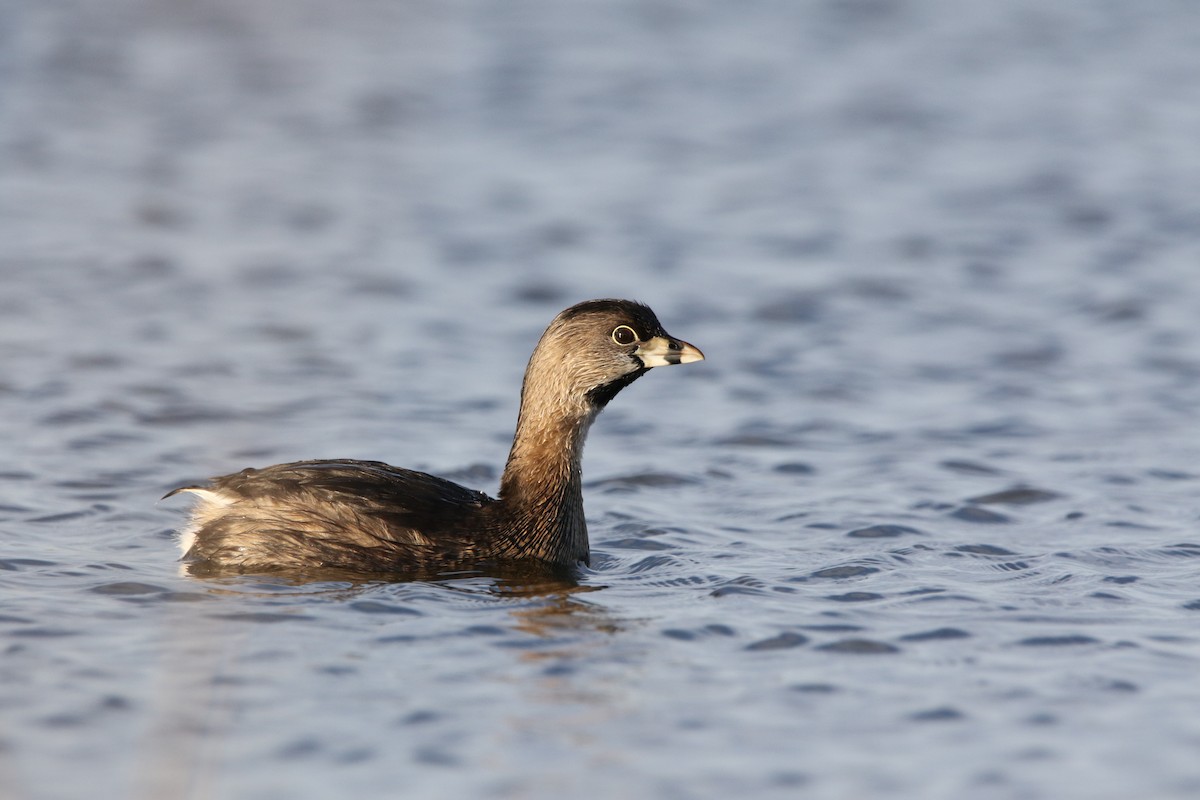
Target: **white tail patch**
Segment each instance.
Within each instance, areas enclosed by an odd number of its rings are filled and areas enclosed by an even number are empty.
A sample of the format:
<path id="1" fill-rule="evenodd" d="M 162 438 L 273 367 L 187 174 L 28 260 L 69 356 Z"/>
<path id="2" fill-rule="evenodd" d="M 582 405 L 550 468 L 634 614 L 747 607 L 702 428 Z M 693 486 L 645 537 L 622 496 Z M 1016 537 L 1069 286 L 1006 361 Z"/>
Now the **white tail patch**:
<path id="1" fill-rule="evenodd" d="M 221 510 L 232 503 L 234 499 L 213 490 L 199 487 L 189 487 L 179 491 L 195 494 L 201 502 L 193 509 L 191 517 L 187 525 L 180 530 L 178 542 L 182 556 L 186 556 L 194 544 L 197 533 L 205 524 L 220 514 Z"/>

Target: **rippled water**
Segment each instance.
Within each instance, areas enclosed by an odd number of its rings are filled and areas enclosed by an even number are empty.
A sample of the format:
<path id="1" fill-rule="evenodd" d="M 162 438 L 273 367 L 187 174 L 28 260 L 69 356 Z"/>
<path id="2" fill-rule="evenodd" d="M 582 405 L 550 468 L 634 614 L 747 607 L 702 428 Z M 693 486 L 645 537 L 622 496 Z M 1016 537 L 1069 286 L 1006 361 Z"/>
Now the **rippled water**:
<path id="1" fill-rule="evenodd" d="M 19 798 L 630 797 L 1179 798 L 1200 796 L 1200 147 L 1200 10 L 1190 4 L 874 2 L 766 3 L 357 3 L 12 2 L 0 8 L 0 796 Z M 176 484 L 253 465 L 313 457 L 379 458 L 493 490 L 512 430 L 523 363 L 546 321 L 575 300 L 615 294 L 649 301 L 670 331 L 705 349 L 707 362 L 653 373 L 618 397 L 593 429 L 584 471 L 595 563 L 574 583 L 463 574 L 434 582 L 361 582 L 344 575 L 202 578 L 180 575 L 172 535 L 186 504 L 156 499 Z"/>

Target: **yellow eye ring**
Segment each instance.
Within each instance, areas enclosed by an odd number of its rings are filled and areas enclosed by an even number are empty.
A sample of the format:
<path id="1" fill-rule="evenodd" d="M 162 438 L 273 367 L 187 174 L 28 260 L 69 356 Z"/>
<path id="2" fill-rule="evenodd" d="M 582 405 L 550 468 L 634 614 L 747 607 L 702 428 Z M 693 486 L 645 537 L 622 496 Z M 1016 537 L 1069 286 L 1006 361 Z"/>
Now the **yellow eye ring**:
<path id="1" fill-rule="evenodd" d="M 620 325 L 613 330 L 611 336 L 614 342 L 620 345 L 628 345 L 638 341 L 638 337 L 632 328 L 626 325 Z"/>

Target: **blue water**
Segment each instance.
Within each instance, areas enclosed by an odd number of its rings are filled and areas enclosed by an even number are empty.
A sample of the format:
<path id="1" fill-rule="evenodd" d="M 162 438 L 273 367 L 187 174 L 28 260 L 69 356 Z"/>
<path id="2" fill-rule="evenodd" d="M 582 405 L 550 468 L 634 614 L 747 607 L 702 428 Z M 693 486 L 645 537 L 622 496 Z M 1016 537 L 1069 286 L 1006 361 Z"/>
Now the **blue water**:
<path id="1" fill-rule="evenodd" d="M 878 2 L 750 3 L 363 3 L 113 0 L 0 5 L 0 764 L 0 796 L 28 800 L 71 798 L 583 797 L 608 798 L 1187 798 L 1200 796 L 1200 104 L 1200 7 L 1188 4 Z M 173 537 L 187 503 L 156 500 L 177 484 L 254 465 L 317 457 L 379 458 L 493 491 L 510 440 L 523 365 L 543 326 L 565 305 L 607 295 L 649 302 L 670 331 L 704 349 L 706 362 L 653 372 L 617 398 L 594 427 L 583 466 L 594 563 L 574 584 L 469 576 L 412 584 L 292 577 L 194 578 L 180 572 Z"/>

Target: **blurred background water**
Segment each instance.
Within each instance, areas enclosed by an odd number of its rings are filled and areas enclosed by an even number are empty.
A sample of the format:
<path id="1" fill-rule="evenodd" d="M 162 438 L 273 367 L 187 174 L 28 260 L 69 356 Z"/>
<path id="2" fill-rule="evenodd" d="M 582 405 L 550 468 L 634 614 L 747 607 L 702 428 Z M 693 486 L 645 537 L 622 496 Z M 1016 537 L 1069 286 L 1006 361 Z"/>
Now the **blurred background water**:
<path id="1" fill-rule="evenodd" d="M 658 797 L 1184 798 L 1200 796 L 1200 333 L 1200 6 L 1187 2 L 824 0 L 809 2 L 326 2 L 322 0 L 8 0 L 0 11 L 0 793 L 13 798 Z M 377 458 L 446 475 L 491 493 L 508 448 L 523 365 L 542 327 L 566 304 L 606 295 L 648 301 L 671 332 L 705 349 L 706 363 L 651 374 L 615 401 L 594 427 L 584 466 L 595 563 L 572 585 L 471 576 L 421 583 L 181 576 L 172 537 L 185 504 L 155 501 L 176 484 L 249 466 L 313 457 Z"/>

